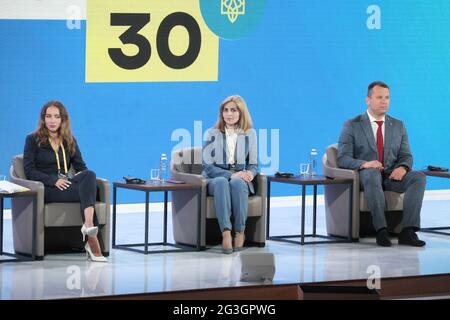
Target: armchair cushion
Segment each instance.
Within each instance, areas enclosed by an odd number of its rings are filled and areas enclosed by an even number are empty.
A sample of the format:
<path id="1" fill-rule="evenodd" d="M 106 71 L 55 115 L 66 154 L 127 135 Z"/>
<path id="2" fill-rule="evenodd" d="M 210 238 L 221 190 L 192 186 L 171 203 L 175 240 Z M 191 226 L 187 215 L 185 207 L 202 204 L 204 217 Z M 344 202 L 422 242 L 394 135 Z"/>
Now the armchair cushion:
<path id="1" fill-rule="evenodd" d="M 45 212 L 44 223 L 45 227 L 74 226 L 79 226 L 83 224 L 81 217 L 80 210 L 80 203 L 50 203 L 45 205 Z M 96 202 L 95 207 L 95 212 L 97 216 L 100 225 L 106 224 L 107 219 L 107 215 L 106 204 L 103 202 Z"/>
<path id="2" fill-rule="evenodd" d="M 404 193 L 398 193 L 390 191 L 386 191 L 384 192 L 385 196 L 386 204 L 387 211 L 402 211 L 403 209 L 403 203 Z M 364 192 L 360 192 L 360 211 L 369 212 L 370 212 L 365 199 Z"/>

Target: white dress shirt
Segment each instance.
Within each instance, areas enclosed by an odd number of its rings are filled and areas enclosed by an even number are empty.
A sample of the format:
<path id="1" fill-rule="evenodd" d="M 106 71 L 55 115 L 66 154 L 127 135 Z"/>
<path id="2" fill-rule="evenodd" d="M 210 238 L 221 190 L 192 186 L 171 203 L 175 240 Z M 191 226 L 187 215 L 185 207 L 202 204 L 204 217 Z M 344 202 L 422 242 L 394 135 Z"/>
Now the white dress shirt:
<path id="1" fill-rule="evenodd" d="M 225 127 L 226 139 L 228 155 L 228 163 L 230 164 L 234 164 L 235 162 L 235 152 L 237 140 L 237 135 L 238 137 L 236 130 L 229 130 L 226 128 Z"/>
<path id="2" fill-rule="evenodd" d="M 378 123 L 377 125 L 376 121 L 383 121 L 382 128 L 383 141 L 383 145 L 384 145 L 385 129 L 385 116 L 383 115 L 382 119 L 378 120 L 376 119 L 367 111 L 368 116 L 370 121 L 376 143 L 377 137 Z"/>

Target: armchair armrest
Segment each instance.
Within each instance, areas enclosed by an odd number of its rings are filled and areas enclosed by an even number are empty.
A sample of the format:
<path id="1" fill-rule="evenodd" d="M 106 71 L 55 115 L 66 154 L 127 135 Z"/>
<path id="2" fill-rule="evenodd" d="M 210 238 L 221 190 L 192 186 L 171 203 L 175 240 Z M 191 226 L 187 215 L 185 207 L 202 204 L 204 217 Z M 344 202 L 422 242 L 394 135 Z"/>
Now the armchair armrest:
<path id="1" fill-rule="evenodd" d="M 359 174 L 357 170 L 345 169 L 339 168 L 335 165 L 331 165 L 328 161 L 328 159 L 327 154 L 324 154 L 322 158 L 323 174 L 328 177 L 333 178 L 346 178 L 357 179 L 359 178 Z"/>
<path id="2" fill-rule="evenodd" d="M 359 173 L 355 170 L 347 169 L 324 167 L 324 173 L 327 177 L 334 178 L 348 178 L 355 179 L 359 178 Z"/>
<path id="3" fill-rule="evenodd" d="M 10 178 L 11 182 L 27 188 L 33 191 L 37 192 L 37 198 L 42 200 L 43 202 L 44 196 L 44 185 L 43 183 L 39 181 L 27 180 L 15 177 L 11 175 L 10 174 Z"/>
<path id="4" fill-rule="evenodd" d="M 96 179 L 97 183 L 97 187 L 99 188 L 99 192 L 98 197 L 99 195 L 99 201 L 107 203 L 108 207 L 109 205 L 109 197 L 110 191 L 109 193 L 110 188 L 108 180 L 102 178 L 98 178 Z"/>
<path id="5" fill-rule="evenodd" d="M 354 197 L 358 196 L 359 192 L 359 172 L 356 170 L 346 169 L 336 168 L 330 167 L 325 164 L 323 166 L 323 174 L 328 177 L 333 178 L 348 178 L 353 180 L 353 185 Z"/>
<path id="6" fill-rule="evenodd" d="M 32 199 L 26 198 L 13 198 L 11 200 L 13 216 L 13 237 L 17 237 L 17 234 L 21 234 L 21 241 L 17 242 L 14 239 L 14 250 L 23 253 L 31 253 L 32 249 L 32 207 L 29 205 Z M 17 177 L 12 166 L 10 168 L 10 181 L 27 188 L 37 193 L 36 199 L 37 201 L 36 240 L 36 256 L 44 256 L 44 202 L 45 188 L 43 183 L 39 181 L 28 180 Z"/>
<path id="7" fill-rule="evenodd" d="M 256 195 L 261 196 L 266 196 L 267 192 L 266 190 L 267 188 L 267 178 L 265 174 L 261 173 L 259 173 L 257 177 L 257 182 L 258 186 L 256 191 Z"/>
<path id="8" fill-rule="evenodd" d="M 175 171 L 171 171 L 171 175 L 172 179 L 177 180 L 183 181 L 190 184 L 201 185 L 202 187 L 206 187 L 206 180 L 202 175 L 185 173 Z"/>
<path id="9" fill-rule="evenodd" d="M 342 196 L 346 191 L 347 187 L 343 185 L 324 185 L 325 195 L 325 207 L 327 223 L 327 232 L 330 234 L 344 236 L 344 237 L 348 235 L 348 226 L 346 226 L 340 222 L 348 219 L 347 209 L 349 205 L 347 195 L 342 197 Z M 352 232 L 352 237 L 356 239 L 359 238 L 359 225 L 360 221 L 359 206 L 359 197 L 360 193 L 359 178 L 359 172 L 355 170 L 338 168 L 328 162 L 327 155 L 322 156 L 323 175 L 332 178 L 338 178 L 353 179 L 353 211 L 352 215 L 353 219 Z"/>

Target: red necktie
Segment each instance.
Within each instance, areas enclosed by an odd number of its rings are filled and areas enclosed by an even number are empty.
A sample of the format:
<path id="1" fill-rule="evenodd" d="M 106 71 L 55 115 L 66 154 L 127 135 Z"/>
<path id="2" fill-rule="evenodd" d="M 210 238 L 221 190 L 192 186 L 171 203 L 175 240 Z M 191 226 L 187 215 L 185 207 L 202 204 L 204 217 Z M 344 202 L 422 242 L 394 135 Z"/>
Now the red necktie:
<path id="1" fill-rule="evenodd" d="M 376 141 L 379 158 L 379 160 L 384 166 L 384 147 L 382 130 L 382 126 L 384 121 L 375 121 L 378 125 Z"/>

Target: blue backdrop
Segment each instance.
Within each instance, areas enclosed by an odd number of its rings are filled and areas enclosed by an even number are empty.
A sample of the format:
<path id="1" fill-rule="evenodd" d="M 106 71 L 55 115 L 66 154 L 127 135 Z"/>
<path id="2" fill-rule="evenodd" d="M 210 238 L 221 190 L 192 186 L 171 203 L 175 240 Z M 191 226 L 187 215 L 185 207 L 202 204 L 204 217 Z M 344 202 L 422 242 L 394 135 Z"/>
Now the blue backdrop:
<path id="1" fill-rule="evenodd" d="M 414 156 L 414 167 L 419 170 L 428 164 L 450 166 L 449 94 L 450 46 L 448 39 L 450 27 L 450 1 L 376 1 L 381 10 L 381 30 L 369 30 L 365 22 L 371 16 L 365 12 L 373 1 L 267 1 L 264 16 L 254 32 L 239 40 L 219 40 L 219 80 L 215 82 L 142 83 L 85 83 L 85 20 L 80 29 L 68 30 L 64 20 L 0 20 L 0 174 L 7 174 L 13 155 L 22 153 L 26 135 L 35 129 L 40 108 L 47 100 L 60 99 L 68 108 L 72 118 L 72 127 L 89 168 L 111 181 L 120 181 L 126 174 L 148 178 L 150 169 L 158 166 L 159 156 L 162 152 L 169 153 L 175 144 L 170 138 L 174 129 L 183 128 L 193 131 L 195 121 L 203 121 L 203 130 L 213 125 L 217 116 L 218 106 L 224 97 L 236 93 L 242 95 L 248 103 L 256 128 L 280 129 L 280 170 L 298 172 L 299 163 L 306 161 L 310 149 L 316 147 L 321 155 L 327 145 L 336 142 L 342 125 L 345 120 L 365 111 L 365 96 L 368 83 L 374 80 L 383 80 L 391 86 L 391 115 L 403 120 L 407 127 Z M 447 182 L 430 178 L 426 189 L 449 189 Z M 130 193 L 120 198 L 120 202 L 142 202 L 142 195 Z M 297 189 L 278 187 L 274 195 L 298 195 Z"/>

